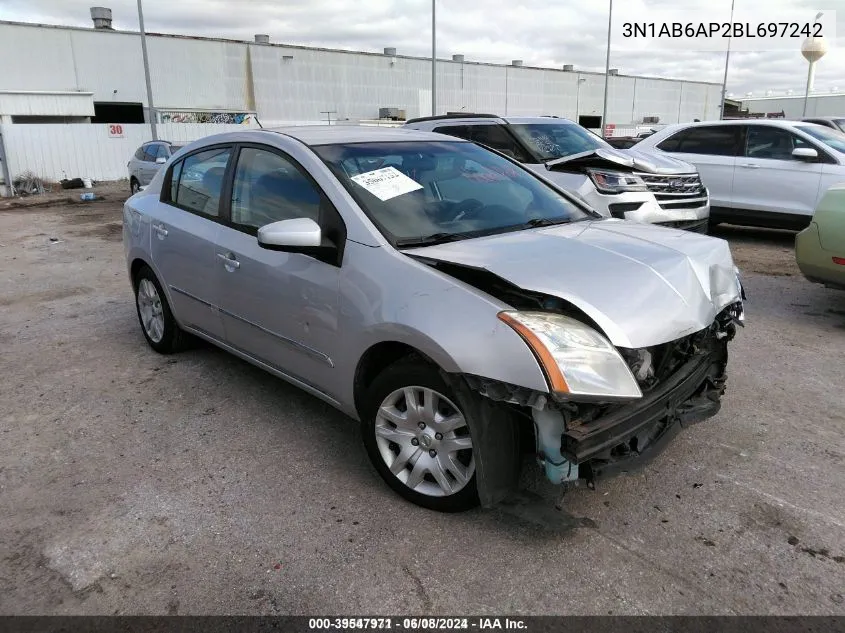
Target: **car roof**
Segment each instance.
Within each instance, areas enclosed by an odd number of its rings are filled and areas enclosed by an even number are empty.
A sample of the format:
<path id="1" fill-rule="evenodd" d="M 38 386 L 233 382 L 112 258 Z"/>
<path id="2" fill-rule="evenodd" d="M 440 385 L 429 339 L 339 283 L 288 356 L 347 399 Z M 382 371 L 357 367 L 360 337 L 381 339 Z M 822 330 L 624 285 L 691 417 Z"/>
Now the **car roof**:
<path id="1" fill-rule="evenodd" d="M 507 116 L 502 118 L 507 122 L 513 124 L 553 124 L 557 123 L 577 125 L 574 121 L 562 117 L 540 116 L 535 116 L 531 117 L 527 116 Z"/>
<path id="2" fill-rule="evenodd" d="M 293 126 L 259 130 L 255 132 L 269 132 L 281 134 L 295 138 L 305 144 L 311 146 L 333 144 L 403 141 L 434 141 L 467 142 L 462 139 L 429 132 L 425 132 L 402 127 L 392 127 L 341 125 L 315 125 L 313 126 Z"/>
<path id="3" fill-rule="evenodd" d="M 818 120 L 836 120 L 845 119 L 845 115 L 838 115 L 840 116 L 832 115 L 827 115 L 823 116 L 804 117 L 803 121 Z"/>
<path id="4" fill-rule="evenodd" d="M 418 123 L 424 123 L 428 122 L 437 123 L 461 123 L 466 122 L 481 123 L 520 124 L 551 124 L 555 123 L 570 124 L 576 124 L 571 120 L 556 116 L 501 116 L 490 114 L 478 114 L 472 113 L 458 114 L 452 114 L 433 117 L 423 117 L 407 120 L 406 125 Z"/>
<path id="5" fill-rule="evenodd" d="M 702 127 L 716 125 L 766 125 L 787 128 L 793 128 L 798 126 L 817 125 L 806 121 L 782 119 L 770 119 L 765 118 L 761 119 L 733 119 L 706 121 L 689 123 L 673 124 L 667 127 L 674 128 L 683 128 Z"/>

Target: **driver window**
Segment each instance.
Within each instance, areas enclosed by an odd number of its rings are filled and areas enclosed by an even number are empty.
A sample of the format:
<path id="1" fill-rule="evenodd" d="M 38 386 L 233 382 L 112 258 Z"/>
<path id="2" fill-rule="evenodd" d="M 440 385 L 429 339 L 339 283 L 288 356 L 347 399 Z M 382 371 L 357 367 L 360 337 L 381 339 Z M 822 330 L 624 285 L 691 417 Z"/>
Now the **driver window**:
<path id="1" fill-rule="evenodd" d="M 747 131 L 746 156 L 750 158 L 760 158 L 782 160 L 797 160 L 792 155 L 792 151 L 797 148 L 811 148 L 810 144 L 786 130 L 774 127 L 749 125 Z"/>
<path id="2" fill-rule="evenodd" d="M 289 219 L 306 217 L 319 222 L 321 198 L 319 190 L 289 160 L 274 152 L 253 148 L 242 148 L 235 172 L 231 210 L 231 221 L 235 224 L 256 229 L 273 222 Z"/>

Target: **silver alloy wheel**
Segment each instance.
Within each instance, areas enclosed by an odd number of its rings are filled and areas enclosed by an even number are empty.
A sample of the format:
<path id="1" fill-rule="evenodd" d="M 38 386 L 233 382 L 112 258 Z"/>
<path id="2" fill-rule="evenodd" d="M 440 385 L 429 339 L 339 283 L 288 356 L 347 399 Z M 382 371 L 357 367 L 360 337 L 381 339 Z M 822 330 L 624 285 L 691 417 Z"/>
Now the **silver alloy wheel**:
<path id="1" fill-rule="evenodd" d="M 158 343 L 161 341 L 164 333 L 164 317 L 161 299 L 154 284 L 148 279 L 144 278 L 139 281 L 137 293 L 137 300 L 139 312 L 144 329 L 146 333 L 153 342 Z"/>
<path id="2" fill-rule="evenodd" d="M 471 439 L 465 418 L 456 405 L 443 395 L 431 389 L 417 386 L 408 386 L 394 391 L 384 399 L 377 413 L 375 425 L 376 442 L 382 458 L 394 476 L 411 489 L 424 495 L 441 497 L 453 495 L 465 487 L 473 476 L 475 467 Z"/>

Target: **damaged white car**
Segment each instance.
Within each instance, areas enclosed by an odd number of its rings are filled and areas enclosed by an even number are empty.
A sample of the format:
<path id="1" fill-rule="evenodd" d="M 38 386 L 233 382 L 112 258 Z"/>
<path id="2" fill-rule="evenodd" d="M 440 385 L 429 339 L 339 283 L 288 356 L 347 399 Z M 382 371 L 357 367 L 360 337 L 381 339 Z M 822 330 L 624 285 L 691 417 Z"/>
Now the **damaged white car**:
<path id="1" fill-rule="evenodd" d="M 193 143 L 172 157 L 146 190 L 128 199 L 124 211 L 124 246 L 142 332 L 154 350 L 167 354 L 183 348 L 189 334 L 202 337 L 323 399 L 362 423 L 365 448 L 384 481 L 408 500 L 436 510 L 455 511 L 502 501 L 516 487 L 524 451 L 530 451 L 552 483 L 566 484 L 632 468 L 663 446 L 679 429 L 715 415 L 725 388 L 728 346 L 743 318 L 743 291 L 726 241 L 689 232 L 601 217 L 582 203 L 516 162 L 460 139 L 410 130 L 317 126 L 227 133 Z"/>

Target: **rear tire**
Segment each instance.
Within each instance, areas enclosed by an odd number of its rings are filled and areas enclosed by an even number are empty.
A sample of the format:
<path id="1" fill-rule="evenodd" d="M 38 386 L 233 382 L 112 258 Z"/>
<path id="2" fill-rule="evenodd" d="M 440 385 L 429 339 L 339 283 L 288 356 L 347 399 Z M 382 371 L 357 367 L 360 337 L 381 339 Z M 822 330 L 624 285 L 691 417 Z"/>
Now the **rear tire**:
<path id="1" fill-rule="evenodd" d="M 188 344 L 188 335 L 178 326 L 161 286 L 154 273 L 148 266 L 144 265 L 139 270 L 135 277 L 134 282 L 136 301 L 136 310 L 143 334 L 150 346 L 160 354 L 171 354 L 184 350 Z"/>
<path id="2" fill-rule="evenodd" d="M 366 392 L 362 408 L 362 432 L 364 444 L 371 461 L 380 475 L 391 488 L 412 503 L 440 512 L 462 512 L 480 504 L 476 484 L 475 463 L 467 418 L 469 407 L 462 407 L 458 397 L 442 378 L 437 368 L 416 358 L 405 358 L 389 366 L 378 375 Z"/>

